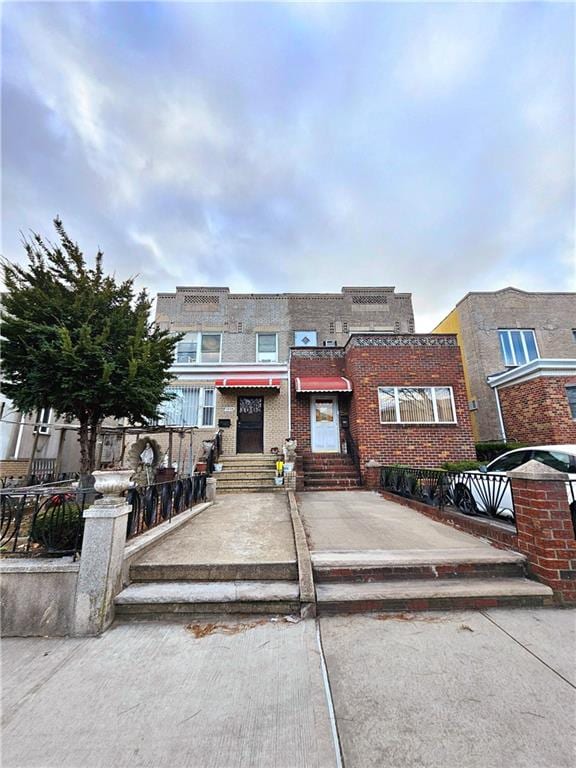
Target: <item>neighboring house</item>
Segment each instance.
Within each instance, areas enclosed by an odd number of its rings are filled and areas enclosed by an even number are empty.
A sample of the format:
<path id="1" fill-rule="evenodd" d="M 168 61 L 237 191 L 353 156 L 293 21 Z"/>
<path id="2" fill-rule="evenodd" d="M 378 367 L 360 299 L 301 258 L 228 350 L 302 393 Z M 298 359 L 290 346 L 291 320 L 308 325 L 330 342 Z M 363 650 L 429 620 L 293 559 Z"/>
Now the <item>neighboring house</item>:
<path id="1" fill-rule="evenodd" d="M 432 333 L 456 333 L 462 352 L 467 393 L 475 441 L 509 440 L 563 443 L 576 441 L 576 293 L 532 293 L 509 287 L 495 292 L 472 292 L 467 294 Z"/>
<path id="2" fill-rule="evenodd" d="M 328 487 L 342 465 L 341 460 L 332 462 L 313 454 L 357 453 L 359 470 L 365 480 L 366 462 L 371 460 L 386 464 L 406 464 L 419 467 L 437 467 L 446 462 L 475 458 L 460 351 L 454 335 L 354 334 L 341 349 L 293 349 L 291 357 L 292 409 L 292 432 L 304 457 L 304 472 L 311 486 L 325 474 Z"/>
<path id="3" fill-rule="evenodd" d="M 197 446 L 200 438 L 208 439 L 219 426 L 223 429 L 223 448 L 225 454 L 270 452 L 275 447 L 280 449 L 290 430 L 289 363 L 289 347 L 326 348 L 344 344 L 352 333 L 358 331 L 378 333 L 411 333 L 415 330 L 411 294 L 396 294 L 393 287 L 343 288 L 340 293 L 233 294 L 228 288 L 200 287 L 177 287 L 176 293 L 162 293 L 157 296 L 156 321 L 161 328 L 186 334 L 178 345 L 172 372 L 174 377 L 170 390 L 177 396 L 165 406 L 163 422 L 167 426 L 198 426 Z"/>

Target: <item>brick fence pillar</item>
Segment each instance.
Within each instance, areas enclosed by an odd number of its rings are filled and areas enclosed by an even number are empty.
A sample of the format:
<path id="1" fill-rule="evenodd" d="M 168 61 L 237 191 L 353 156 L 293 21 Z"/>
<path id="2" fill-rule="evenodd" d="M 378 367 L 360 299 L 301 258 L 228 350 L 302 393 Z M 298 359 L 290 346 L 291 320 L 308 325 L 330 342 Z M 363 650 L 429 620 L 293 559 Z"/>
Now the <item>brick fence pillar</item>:
<path id="1" fill-rule="evenodd" d="M 370 460 L 365 465 L 363 475 L 363 484 L 366 489 L 371 490 L 379 490 L 380 474 L 380 469 L 381 465 L 377 461 Z"/>
<path id="2" fill-rule="evenodd" d="M 573 521 L 570 513 L 566 482 L 569 476 L 533 460 L 506 474 L 511 481 L 518 538 L 518 549 L 527 556 L 529 573 L 552 588 L 558 601 L 563 604 L 576 604 L 576 540 Z"/>

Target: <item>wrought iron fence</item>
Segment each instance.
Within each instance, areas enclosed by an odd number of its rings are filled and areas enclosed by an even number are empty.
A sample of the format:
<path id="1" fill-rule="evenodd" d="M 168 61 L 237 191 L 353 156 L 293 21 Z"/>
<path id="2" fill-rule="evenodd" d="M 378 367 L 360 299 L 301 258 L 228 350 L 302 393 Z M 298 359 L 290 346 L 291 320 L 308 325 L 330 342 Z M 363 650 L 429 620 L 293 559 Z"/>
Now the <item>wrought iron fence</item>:
<path id="1" fill-rule="evenodd" d="M 449 505 L 468 515 L 488 517 L 509 524 L 514 524 L 514 509 L 511 484 L 507 476 L 494 473 L 461 472 L 393 466 L 383 466 L 380 475 L 380 485 L 382 489 L 441 509 Z"/>
<path id="2" fill-rule="evenodd" d="M 34 472 L 30 475 L 13 475 L 0 478 L 0 486 L 2 489 L 7 488 L 15 488 L 45 485 L 52 485 L 56 483 L 69 482 L 74 481 L 78 479 L 78 473 L 59 473 L 55 474 L 50 472 L 42 472 Z"/>
<path id="3" fill-rule="evenodd" d="M 574 530 L 574 534 L 576 538 L 576 479 L 570 479 L 567 484 L 568 488 L 567 489 L 569 506 L 571 514 L 572 522 Z"/>
<path id="4" fill-rule="evenodd" d="M 359 478 L 361 478 L 360 457 L 356 444 L 349 429 L 347 429 L 345 433 L 346 445 L 348 454 L 351 456 Z"/>
<path id="5" fill-rule="evenodd" d="M 126 502 L 131 505 L 131 511 L 128 518 L 127 538 L 134 537 L 168 520 L 198 503 L 205 500 L 206 492 L 206 474 L 196 474 L 192 476 L 167 482 L 131 488 L 126 493 Z"/>
<path id="6" fill-rule="evenodd" d="M 214 471 L 214 465 L 217 463 L 222 451 L 222 430 L 218 430 L 215 435 L 207 457 L 206 464 L 207 475 L 212 475 Z"/>
<path id="7" fill-rule="evenodd" d="M 4 489 L 0 491 L 0 549 L 3 555 L 36 556 L 51 556 L 76 555 L 80 551 L 84 524 L 83 515 L 84 510 L 94 497 L 94 491 L 80 491 L 69 487 L 60 487 Z"/>

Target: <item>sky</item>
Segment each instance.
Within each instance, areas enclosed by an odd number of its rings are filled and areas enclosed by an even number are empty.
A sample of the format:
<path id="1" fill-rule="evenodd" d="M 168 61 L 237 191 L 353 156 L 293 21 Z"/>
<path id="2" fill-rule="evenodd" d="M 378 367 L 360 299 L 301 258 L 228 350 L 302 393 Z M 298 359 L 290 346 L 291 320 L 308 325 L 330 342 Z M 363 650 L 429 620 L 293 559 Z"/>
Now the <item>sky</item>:
<path id="1" fill-rule="evenodd" d="M 131 275 L 152 293 L 175 290 L 176 285 L 220 285 L 237 292 L 339 291 L 342 286 L 379 285 L 413 293 L 417 332 L 429 332 L 468 291 L 496 290 L 509 284 L 525 290 L 576 291 L 575 220 L 575 6 L 570 3 L 273 3 L 7 2 L 2 7 L 2 254 L 13 261 L 24 261 L 21 234 L 36 231 L 51 238 L 56 214 L 90 259 L 100 246 L 106 269 L 123 279 Z"/>

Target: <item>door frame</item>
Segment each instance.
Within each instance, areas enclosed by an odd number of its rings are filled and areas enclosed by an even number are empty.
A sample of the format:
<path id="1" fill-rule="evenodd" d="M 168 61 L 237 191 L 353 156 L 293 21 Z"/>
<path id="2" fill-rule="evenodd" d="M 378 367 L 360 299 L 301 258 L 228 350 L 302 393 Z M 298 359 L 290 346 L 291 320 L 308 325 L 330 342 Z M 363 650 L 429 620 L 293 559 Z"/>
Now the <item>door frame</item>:
<path id="1" fill-rule="evenodd" d="M 250 399 L 258 399 L 262 401 L 262 408 L 261 412 L 262 418 L 261 423 L 260 436 L 261 450 L 253 453 L 264 453 L 264 430 L 265 408 L 265 397 L 262 395 L 238 395 L 236 405 L 236 454 L 239 455 L 239 438 L 241 419 L 240 421 L 239 404 L 241 398 Z M 244 451 L 241 453 L 249 453 Z"/>
<path id="2" fill-rule="evenodd" d="M 319 393 L 310 397 L 310 444 L 312 453 L 341 453 L 340 424 L 339 399 L 337 394 L 329 394 L 331 393 L 321 394 Z M 337 445 L 336 449 L 325 449 L 319 450 L 314 448 L 315 404 L 317 400 L 332 400 L 334 407 L 334 420 L 336 425 Z"/>

